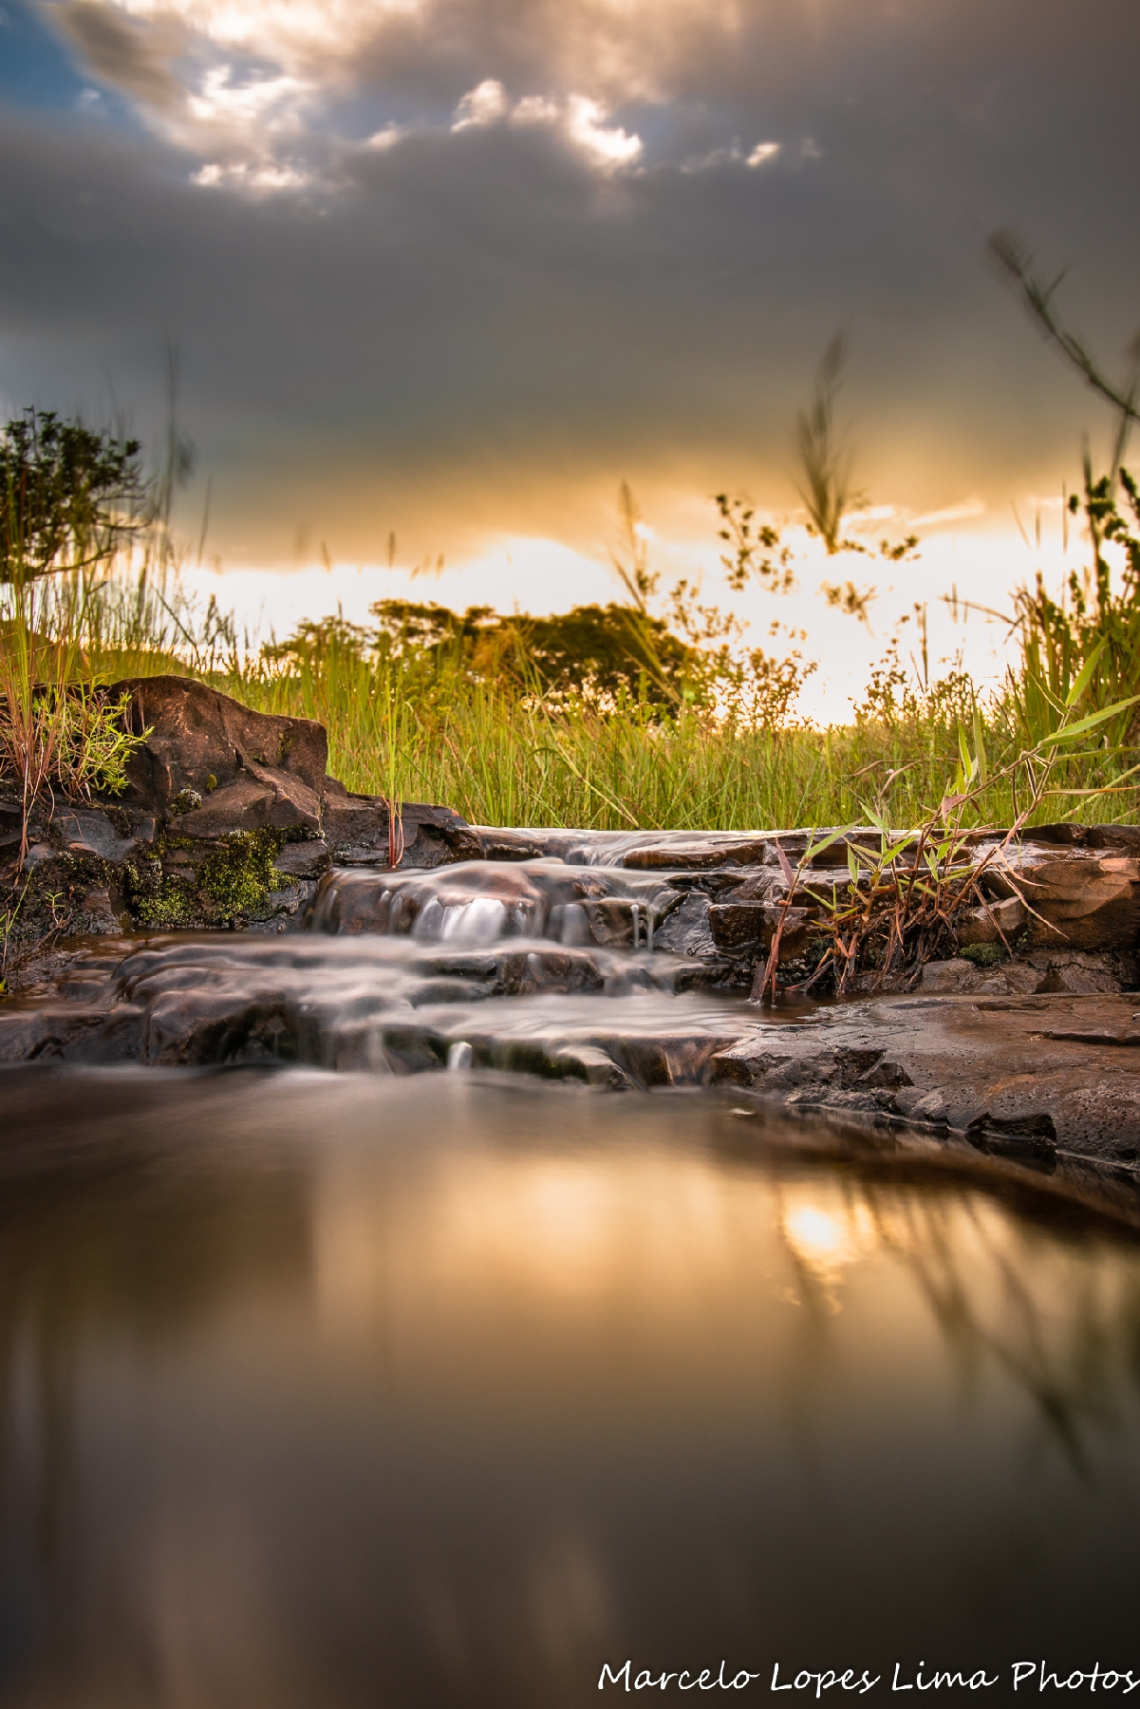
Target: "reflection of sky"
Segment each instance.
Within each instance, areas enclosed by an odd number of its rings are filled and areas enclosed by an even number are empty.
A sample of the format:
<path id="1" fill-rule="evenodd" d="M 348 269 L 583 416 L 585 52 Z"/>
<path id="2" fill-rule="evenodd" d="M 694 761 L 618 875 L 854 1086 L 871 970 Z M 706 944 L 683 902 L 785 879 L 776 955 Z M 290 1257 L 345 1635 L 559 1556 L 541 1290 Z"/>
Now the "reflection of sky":
<path id="1" fill-rule="evenodd" d="M 853 358 L 848 397 L 864 489 L 904 519 L 981 503 L 998 531 L 1075 473 L 1082 426 L 1105 438 L 1097 405 L 1044 352 L 979 260 L 982 233 L 1003 220 L 1020 223 L 1050 266 L 1076 261 L 1065 299 L 1111 369 L 1133 329 L 1138 262 L 1134 222 L 1118 218 L 1136 149 L 1137 110 L 1128 79 L 1137 27 L 1132 0 L 1015 0 L 901 8 L 883 1 L 734 0 L 508 0 L 4 0 L 0 34 L 0 194 L 6 237 L 0 275 L 0 402 L 125 411 L 150 438 L 160 433 L 165 346 L 179 349 L 183 422 L 201 449 L 200 479 L 183 512 L 192 533 L 212 474 L 211 543 L 227 564 L 279 569 L 328 553 L 339 566 L 382 562 L 393 530 L 406 565 L 442 550 L 455 566 L 544 539 L 555 543 L 530 603 L 570 603 L 585 586 L 567 552 L 604 564 L 618 479 L 628 476 L 663 541 L 712 546 L 711 492 L 747 486 L 765 509 L 793 511 L 790 433 L 820 351 L 838 324 L 849 327 Z M 451 597 L 483 598 L 488 576 L 476 568 Z"/>
<path id="2" fill-rule="evenodd" d="M 22 1621 L 5 1699 L 22 1709 L 115 1702 L 117 1709 L 240 1709 L 477 1702 L 503 1709 L 588 1701 L 602 1656 L 641 1647 L 670 1664 L 715 1662 L 728 1645 L 752 1668 L 825 1642 L 863 1662 L 955 1645 L 946 1661 L 1119 1641 L 1130 1632 L 1136 1505 L 1135 1248 L 1054 1235 L 971 1190 L 860 1181 L 857 1168 L 765 1163 L 762 1127 L 695 1098 L 621 1097 L 474 1085 L 461 1076 L 172 1079 L 121 1080 L 105 1144 L 121 1165 L 83 1193 L 43 1183 L 3 1244 L 0 1344 L 8 1348 L 5 1597 L 18 1598 Z M 33 1492 L 46 1485 L 55 1508 L 49 1549 Z M 152 1139 L 162 1084 L 173 1088 L 159 1151 Z M 85 1131 L 73 1090 L 67 1136 Z"/>

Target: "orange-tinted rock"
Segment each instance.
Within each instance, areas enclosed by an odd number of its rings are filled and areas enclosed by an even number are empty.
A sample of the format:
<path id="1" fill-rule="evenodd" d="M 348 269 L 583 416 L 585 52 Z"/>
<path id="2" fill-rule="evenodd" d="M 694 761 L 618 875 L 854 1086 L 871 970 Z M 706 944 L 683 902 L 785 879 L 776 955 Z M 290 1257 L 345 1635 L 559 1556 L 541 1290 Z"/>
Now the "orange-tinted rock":
<path id="1" fill-rule="evenodd" d="M 163 675 L 152 678 L 124 679 L 108 691 L 112 697 L 130 693 L 129 722 L 136 735 L 148 727 L 153 731 L 128 765 L 129 793 L 124 799 L 165 807 L 187 788 L 205 796 L 255 767 L 288 773 L 319 797 L 327 769 L 327 738 L 324 728 L 314 721 L 259 713 L 193 679 Z"/>

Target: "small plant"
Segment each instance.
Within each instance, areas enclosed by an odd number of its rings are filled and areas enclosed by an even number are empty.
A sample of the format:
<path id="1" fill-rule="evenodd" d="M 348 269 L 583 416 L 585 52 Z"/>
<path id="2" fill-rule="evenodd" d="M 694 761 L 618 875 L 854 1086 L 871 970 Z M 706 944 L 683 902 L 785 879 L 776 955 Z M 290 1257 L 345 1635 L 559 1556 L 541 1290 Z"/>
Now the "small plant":
<path id="1" fill-rule="evenodd" d="M 124 720 L 127 696 L 111 701 L 90 682 L 81 646 L 84 600 L 71 586 L 15 576 L 6 587 L 6 613 L 0 625 L 0 773 L 14 781 L 20 793 L 22 830 L 18 864 L 21 869 L 27 854 L 29 818 L 36 800 L 58 788 L 69 799 L 89 798 L 93 791 L 120 794 L 127 783 L 125 765 L 149 733 L 129 735 Z"/>
<path id="2" fill-rule="evenodd" d="M 735 592 L 742 591 L 750 576 L 755 576 L 762 586 L 773 592 L 784 593 L 792 591 L 796 581 L 791 550 L 783 541 L 779 530 L 771 524 L 757 522 L 754 509 L 746 500 L 723 493 L 716 494 L 715 501 L 721 525 L 719 538 L 729 549 L 720 556 L 729 586 Z"/>
<path id="3" fill-rule="evenodd" d="M 999 965 L 1010 958 L 1010 950 L 1002 943 L 975 943 L 960 947 L 958 952 L 961 958 L 969 961 L 980 968 L 987 968 Z"/>
<path id="4" fill-rule="evenodd" d="M 0 911 L 0 997 L 8 995 L 8 973 L 9 955 L 12 935 L 28 889 L 28 884 L 26 880 L 19 891 L 9 891 L 3 907 Z"/>
<path id="5" fill-rule="evenodd" d="M 1056 297 L 1064 275 L 1047 282 L 1035 270 L 1033 257 L 1016 234 L 1002 229 L 990 235 L 987 246 L 991 263 L 1028 312 L 1045 341 L 1115 413 L 1116 423 L 1107 472 L 1097 475 L 1087 448 L 1083 461 L 1083 491 L 1069 495 L 1068 512 L 1083 515 L 1092 557 L 1085 574 L 1072 573 L 1059 599 L 1050 596 L 1039 574 L 1034 588 L 1018 589 L 1011 625 L 1022 645 L 1021 669 L 1010 676 L 1009 697 L 1024 734 L 1033 742 L 1054 730 L 1071 685 L 1095 653 L 1097 663 L 1087 686 L 1094 708 L 1119 703 L 1124 711 L 1103 730 L 1107 747 L 1118 748 L 1132 739 L 1135 720 L 1131 699 L 1140 682 L 1140 489 L 1124 464 L 1129 435 L 1140 418 L 1140 334 L 1131 342 L 1128 371 L 1120 382 L 1109 380 L 1083 338 L 1062 320 Z"/>
<path id="6" fill-rule="evenodd" d="M 955 919 L 969 906 L 987 911 L 1007 954 L 1010 948 L 991 910 L 981 882 L 988 869 L 995 866 L 1030 914 L 1040 920 L 1004 855 L 1045 800 L 1107 793 L 1130 787 L 1124 779 L 1101 791 L 1067 788 L 1055 778 L 1061 758 L 1079 762 L 1091 756 L 1070 748 L 1140 700 L 1139 694 L 1128 702 L 1076 716 L 1100 657 L 1094 653 L 1071 688 L 1055 729 L 994 771 L 989 766 L 981 714 L 975 705 L 971 743 L 959 725 L 959 766 L 939 803 L 915 830 L 893 831 L 879 809 L 864 805 L 864 816 L 879 834 L 878 849 L 847 842 L 848 880 L 828 892 L 807 882 L 813 860 L 849 831 L 836 830 L 809 845 L 795 870 L 779 848 L 786 889 L 769 954 L 754 983 L 753 1000 L 768 1001 L 775 997 L 782 932 L 792 905 L 807 900 L 821 911 L 824 948 L 803 990 L 830 976 L 838 995 L 849 993 L 869 977 L 875 989 L 895 979 L 914 980 L 926 962 L 956 948 Z M 988 797 L 1005 783 L 1021 803 L 1013 822 L 978 861 L 969 854 L 984 824 L 983 811 Z"/>

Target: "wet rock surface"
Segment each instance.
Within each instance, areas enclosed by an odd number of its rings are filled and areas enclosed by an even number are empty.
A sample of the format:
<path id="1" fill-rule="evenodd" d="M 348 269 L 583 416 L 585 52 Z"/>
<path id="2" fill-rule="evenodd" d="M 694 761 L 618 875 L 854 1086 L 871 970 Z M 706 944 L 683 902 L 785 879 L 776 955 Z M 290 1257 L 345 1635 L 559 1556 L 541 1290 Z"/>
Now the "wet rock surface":
<path id="1" fill-rule="evenodd" d="M 760 1009 L 739 991 L 738 964 L 721 952 L 708 919 L 719 906 L 686 872 L 579 864 L 548 858 L 403 871 L 334 868 L 321 880 L 304 930 L 287 936 L 212 934 L 94 937 L 61 947 L 41 962 L 38 981 L 0 1008 L 0 1063 L 137 1061 L 159 1065 L 305 1064 L 329 1070 L 400 1074 L 476 1068 L 575 1079 L 612 1090 L 723 1088 L 745 1099 L 745 1109 L 775 1102 L 810 1119 L 872 1133 L 903 1130 L 1039 1176 L 1077 1176 L 1086 1196 L 1094 1175 L 1106 1193 L 1140 1205 L 1140 997 L 1115 988 L 1101 961 L 1088 952 L 1038 952 L 996 971 L 963 961 L 929 965 L 916 992 L 838 1004 L 804 1002 Z"/>
<path id="2" fill-rule="evenodd" d="M 746 1001 L 755 968 L 782 922 L 781 960 L 795 967 L 827 902 L 847 883 L 847 843 L 877 848 L 877 835 L 856 830 L 821 853 L 787 909 L 787 865 L 800 862 L 813 832 L 598 832 L 469 826 L 448 808 L 404 803 L 394 825 L 384 798 L 350 793 L 328 775 L 324 731 L 306 721 L 262 716 L 183 678 L 126 683 L 138 729 L 151 728 L 122 801 L 47 807 L 33 815 L 24 875 L 27 929 L 40 935 L 0 1006 L 0 1062 L 290 1063 L 392 1074 L 482 1068 L 579 1079 L 604 1088 L 727 1088 L 750 1105 L 773 1100 L 816 1121 L 906 1131 L 1044 1175 L 1084 1169 L 1127 1196 L 1140 1184 L 1140 902 L 1140 831 L 1114 827 L 1042 827 L 1007 847 L 981 833 L 970 840 L 984 902 L 959 923 L 958 954 L 928 962 L 906 987 L 841 1004 L 800 1002 L 763 1010 Z M 0 854 L 11 877 L 20 836 L 19 809 L 0 799 Z"/>

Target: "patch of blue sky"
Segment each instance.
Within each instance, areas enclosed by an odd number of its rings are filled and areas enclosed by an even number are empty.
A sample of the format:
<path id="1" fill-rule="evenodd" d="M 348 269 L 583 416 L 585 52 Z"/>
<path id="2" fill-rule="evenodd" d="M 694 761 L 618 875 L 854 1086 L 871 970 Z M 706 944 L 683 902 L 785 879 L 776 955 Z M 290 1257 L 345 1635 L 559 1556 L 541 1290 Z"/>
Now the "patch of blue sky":
<path id="1" fill-rule="evenodd" d="M 70 114 L 97 116 L 132 129 L 138 125 L 132 105 L 118 93 L 84 75 L 57 34 L 24 0 L 0 0 L 0 101 L 25 108 L 42 109 L 61 115 Z"/>
<path id="2" fill-rule="evenodd" d="M 0 98 L 19 104 L 65 110 L 74 109 L 89 84 L 78 72 L 60 40 L 22 0 L 0 0 Z"/>

